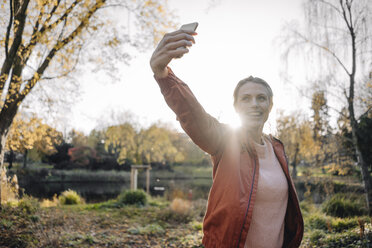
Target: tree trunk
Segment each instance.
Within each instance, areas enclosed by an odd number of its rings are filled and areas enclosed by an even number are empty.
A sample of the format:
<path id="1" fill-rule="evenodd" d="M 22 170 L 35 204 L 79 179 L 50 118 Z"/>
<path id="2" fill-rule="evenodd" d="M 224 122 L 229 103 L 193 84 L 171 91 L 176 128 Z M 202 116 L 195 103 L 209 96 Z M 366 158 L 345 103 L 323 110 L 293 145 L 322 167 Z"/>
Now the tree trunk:
<path id="1" fill-rule="evenodd" d="M 359 144 L 357 134 L 357 127 L 353 127 L 356 123 L 352 126 L 352 136 L 353 146 L 354 146 L 357 158 L 359 167 L 361 168 L 362 179 L 364 186 L 366 201 L 367 205 L 368 213 L 371 217 L 372 213 L 372 208 L 371 203 L 372 199 L 371 180 L 370 178 L 369 167 L 368 165 L 363 158 L 363 156 L 359 147 Z"/>
<path id="2" fill-rule="evenodd" d="M 18 110 L 19 105 L 15 102 L 12 103 L 14 104 L 9 105 L 8 108 L 2 108 L 1 112 L 0 113 L 0 173 L 3 171 L 7 172 L 6 171 L 4 164 L 5 146 L 9 130 L 15 116 Z M 2 190 L 1 186 L 1 182 L 2 178 L 0 176 L 0 210 L 1 208 L 1 201 L 2 203 L 1 194 Z"/>
<path id="3" fill-rule="evenodd" d="M 13 166 L 14 155 L 14 151 L 12 150 L 10 150 L 9 161 L 8 169 L 10 170 Z"/>
<path id="4" fill-rule="evenodd" d="M 23 163 L 23 168 L 26 168 L 27 167 L 27 163 L 28 149 L 25 149 Z"/>
<path id="5" fill-rule="evenodd" d="M 0 209 L 1 211 L 2 205 L 2 193 L 3 189 L 2 188 L 2 184 L 4 184 L 5 186 L 6 181 L 6 179 L 5 182 L 2 182 L 4 179 L 1 175 L 2 175 L 4 171 L 6 174 L 6 169 L 4 165 L 5 146 L 7 135 L 9 130 L 9 126 L 7 129 L 0 129 Z"/>
<path id="6" fill-rule="evenodd" d="M 296 148 L 293 162 L 292 163 L 293 168 L 292 173 L 292 178 L 295 179 L 297 178 L 297 156 L 299 152 L 299 143 L 297 143 L 296 146 Z"/>

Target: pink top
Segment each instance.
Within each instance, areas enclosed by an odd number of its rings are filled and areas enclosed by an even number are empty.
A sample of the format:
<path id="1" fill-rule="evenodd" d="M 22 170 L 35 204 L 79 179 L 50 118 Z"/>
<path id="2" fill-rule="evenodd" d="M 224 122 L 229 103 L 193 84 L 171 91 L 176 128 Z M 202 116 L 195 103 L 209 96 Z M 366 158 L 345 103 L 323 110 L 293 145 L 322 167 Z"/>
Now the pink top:
<path id="1" fill-rule="evenodd" d="M 284 173 L 274 153 L 273 148 L 269 139 L 265 137 L 263 138 L 264 144 L 255 144 L 255 146 L 259 160 L 259 175 L 257 193 L 250 226 L 245 244 L 245 248 L 281 248 L 283 244 L 284 234 L 284 221 L 286 212 L 288 197 L 288 184 Z"/>

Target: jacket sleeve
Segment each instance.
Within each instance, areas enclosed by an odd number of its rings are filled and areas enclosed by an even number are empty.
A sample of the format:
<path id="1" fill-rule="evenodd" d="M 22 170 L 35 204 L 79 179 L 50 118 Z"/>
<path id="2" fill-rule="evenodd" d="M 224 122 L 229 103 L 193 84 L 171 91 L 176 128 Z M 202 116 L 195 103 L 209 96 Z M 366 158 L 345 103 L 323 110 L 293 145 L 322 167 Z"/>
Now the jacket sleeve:
<path id="1" fill-rule="evenodd" d="M 166 78 L 155 78 L 159 85 L 161 92 L 163 95 L 168 106 L 174 111 L 177 116 L 177 120 L 180 122 L 181 126 L 193 141 L 196 144 L 203 150 L 211 155 L 214 155 L 219 152 L 223 143 L 222 141 L 225 131 L 225 125 L 221 123 L 207 113 L 197 100 L 190 89 L 183 81 L 176 77 L 170 68 L 168 67 L 169 72 Z"/>

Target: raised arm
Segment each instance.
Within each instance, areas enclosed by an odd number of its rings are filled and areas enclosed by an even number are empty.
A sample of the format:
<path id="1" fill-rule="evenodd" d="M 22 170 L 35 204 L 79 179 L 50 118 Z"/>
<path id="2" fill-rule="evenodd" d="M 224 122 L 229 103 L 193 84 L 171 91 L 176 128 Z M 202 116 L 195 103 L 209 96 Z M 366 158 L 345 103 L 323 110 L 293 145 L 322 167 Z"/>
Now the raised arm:
<path id="1" fill-rule="evenodd" d="M 226 127 L 207 113 L 197 100 L 187 85 L 174 75 L 172 71 L 168 66 L 171 60 L 175 58 L 179 58 L 189 51 L 187 47 L 190 47 L 195 42 L 193 37 L 196 33 L 188 31 L 179 30 L 165 35 L 155 50 L 151 58 L 150 64 L 162 93 L 169 107 L 175 112 L 182 127 L 194 142 L 203 150 L 212 155 L 217 154 L 222 148 Z"/>

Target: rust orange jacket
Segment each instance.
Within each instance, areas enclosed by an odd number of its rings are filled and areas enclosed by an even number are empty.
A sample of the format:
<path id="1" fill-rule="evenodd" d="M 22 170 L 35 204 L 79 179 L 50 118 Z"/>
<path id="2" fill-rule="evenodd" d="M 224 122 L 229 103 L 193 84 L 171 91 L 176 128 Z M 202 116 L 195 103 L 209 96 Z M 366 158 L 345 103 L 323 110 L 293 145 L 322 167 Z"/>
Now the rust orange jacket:
<path id="1" fill-rule="evenodd" d="M 239 130 L 234 130 L 221 123 L 207 113 L 199 103 L 187 85 L 174 75 L 169 67 L 169 75 L 165 78 L 155 78 L 168 105 L 176 114 L 181 126 L 194 142 L 203 150 L 211 155 L 213 166 L 213 183 L 209 195 L 207 209 L 203 224 L 203 243 L 206 248 L 244 248 L 245 242 L 251 221 L 259 177 L 259 164 L 257 155 L 249 138 Z M 295 188 L 289 173 L 288 165 L 283 145 L 280 141 L 270 136 L 272 146 L 288 182 L 288 201 L 285 219 L 285 226 L 283 248 L 299 247 L 303 236 L 303 221 Z"/>

